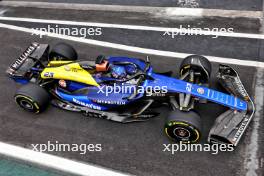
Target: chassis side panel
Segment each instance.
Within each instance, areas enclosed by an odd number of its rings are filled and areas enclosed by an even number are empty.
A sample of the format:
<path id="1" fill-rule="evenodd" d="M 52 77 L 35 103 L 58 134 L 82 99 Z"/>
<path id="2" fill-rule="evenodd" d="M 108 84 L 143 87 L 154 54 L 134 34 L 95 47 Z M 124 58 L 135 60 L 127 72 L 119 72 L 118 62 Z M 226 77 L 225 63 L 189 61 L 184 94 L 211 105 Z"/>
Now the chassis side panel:
<path id="1" fill-rule="evenodd" d="M 152 81 L 151 80 L 148 82 L 148 86 L 166 86 L 169 93 L 184 93 L 191 94 L 196 97 L 203 99 L 206 99 L 213 102 L 229 107 L 233 109 L 241 110 L 242 111 L 247 110 L 247 102 L 236 97 L 232 95 L 230 95 L 211 89 L 187 82 L 177 79 L 153 73 L 151 76 L 156 80 Z"/>

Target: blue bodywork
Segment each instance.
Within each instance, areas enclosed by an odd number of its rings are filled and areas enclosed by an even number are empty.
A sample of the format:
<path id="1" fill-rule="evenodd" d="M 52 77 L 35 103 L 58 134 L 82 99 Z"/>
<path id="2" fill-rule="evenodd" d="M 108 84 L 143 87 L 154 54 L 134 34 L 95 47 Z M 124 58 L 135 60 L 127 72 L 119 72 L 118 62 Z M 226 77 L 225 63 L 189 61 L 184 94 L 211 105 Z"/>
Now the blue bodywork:
<path id="1" fill-rule="evenodd" d="M 160 74 L 154 73 L 151 65 L 146 72 L 150 79 L 147 78 L 141 85 L 144 89 L 148 87 L 161 87 L 166 86 L 168 93 L 183 93 L 190 94 L 194 96 L 199 98 L 208 100 L 234 109 L 243 111 L 247 110 L 247 103 L 239 98 L 214 90 L 204 87 L 167 76 Z M 67 81 L 67 91 L 73 92 L 82 89 L 87 89 L 87 93 L 83 94 L 83 93 L 77 94 L 79 93 L 70 94 L 58 88 L 55 91 L 58 96 L 62 99 L 72 103 L 88 107 L 93 109 L 102 110 L 107 110 L 117 106 L 127 105 L 128 104 L 143 97 L 146 94 L 143 92 L 138 93 L 132 100 L 127 98 L 134 92 L 126 92 L 121 94 L 113 93 L 115 92 L 110 93 L 106 96 L 105 92 L 101 91 L 105 85 L 100 85 L 101 87 L 90 86 L 84 84 L 71 81 Z M 146 62 L 135 58 L 119 57 L 111 57 L 107 59 L 111 65 L 116 62 L 127 62 L 134 63 L 140 70 L 144 71 L 146 66 Z M 93 77 L 98 83 L 103 80 L 114 78 L 101 78 Z M 27 80 L 18 79 L 17 81 L 21 83 L 27 83 Z M 132 84 L 130 85 L 119 85 L 121 86 L 132 87 L 136 87 Z"/>
<path id="2" fill-rule="evenodd" d="M 148 86 L 153 86 L 157 85 L 162 86 L 167 86 L 168 92 L 186 93 L 202 99 L 206 99 L 213 102 L 229 107 L 233 109 L 242 110 L 247 110 L 247 103 L 244 101 L 236 97 L 211 89 L 187 82 L 170 77 L 165 76 L 153 73 L 152 76 L 155 80 L 153 81 L 149 81 Z"/>

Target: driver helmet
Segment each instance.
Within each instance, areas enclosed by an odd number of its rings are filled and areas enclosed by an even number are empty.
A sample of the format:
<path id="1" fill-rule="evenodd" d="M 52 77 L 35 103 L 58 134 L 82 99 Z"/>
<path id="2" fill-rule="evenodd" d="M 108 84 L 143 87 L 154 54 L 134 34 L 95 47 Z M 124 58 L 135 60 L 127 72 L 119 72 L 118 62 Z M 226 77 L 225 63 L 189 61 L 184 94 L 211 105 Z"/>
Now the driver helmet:
<path id="1" fill-rule="evenodd" d="M 120 79 L 125 78 L 127 75 L 125 68 L 123 66 L 119 66 L 113 65 L 115 66 L 112 66 L 111 70 L 111 74 L 113 78 Z"/>

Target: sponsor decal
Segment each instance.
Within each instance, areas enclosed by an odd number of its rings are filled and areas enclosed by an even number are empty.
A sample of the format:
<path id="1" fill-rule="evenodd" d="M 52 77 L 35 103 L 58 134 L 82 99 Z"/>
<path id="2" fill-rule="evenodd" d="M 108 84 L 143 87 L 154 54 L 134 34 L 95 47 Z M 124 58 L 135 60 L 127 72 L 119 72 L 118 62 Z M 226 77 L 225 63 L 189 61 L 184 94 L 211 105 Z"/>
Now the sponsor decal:
<path id="1" fill-rule="evenodd" d="M 64 88 L 68 87 L 67 86 L 67 84 L 65 80 L 59 80 L 59 85 Z"/>
<path id="2" fill-rule="evenodd" d="M 248 95 L 245 89 L 244 89 L 243 85 L 240 80 L 239 78 L 235 77 L 235 82 L 237 86 L 239 92 L 244 98 L 248 97 Z"/>
<path id="3" fill-rule="evenodd" d="M 22 54 L 10 67 L 15 70 L 19 68 L 22 63 L 26 60 L 28 56 L 32 54 L 32 53 L 36 48 L 38 45 L 37 43 L 32 43 Z"/>
<path id="4" fill-rule="evenodd" d="M 199 94 L 204 94 L 204 92 L 205 92 L 203 88 L 198 88 L 197 91 Z"/>
<path id="5" fill-rule="evenodd" d="M 65 65 L 64 67 L 65 71 L 66 71 L 76 72 L 83 71 L 83 69 L 77 68 L 73 68 L 68 65 Z"/>
<path id="6" fill-rule="evenodd" d="M 72 102 L 73 100 L 73 102 L 82 106 L 88 107 L 93 109 L 100 110 L 101 110 L 101 107 L 100 106 L 96 106 L 96 105 L 83 102 L 78 100 L 74 98 L 73 98 Z"/>
<path id="7" fill-rule="evenodd" d="M 45 72 L 44 75 L 44 77 L 51 78 L 55 77 L 54 76 L 54 73 L 52 72 Z"/>
<path id="8" fill-rule="evenodd" d="M 127 103 L 124 101 L 118 101 L 104 100 L 99 100 L 97 99 L 95 100 L 96 99 L 92 100 L 94 102 L 104 104 L 109 104 L 120 105 L 124 105 Z"/>
<path id="9" fill-rule="evenodd" d="M 72 72 L 76 72 L 83 71 L 83 69 L 75 68 L 71 68 L 70 71 Z"/>
<path id="10" fill-rule="evenodd" d="M 240 136 L 242 135 L 245 130 L 246 127 L 249 122 L 249 119 L 247 118 L 246 117 L 240 126 L 233 139 L 233 141 L 237 141 Z"/>
<path id="11" fill-rule="evenodd" d="M 186 90 L 187 92 L 191 92 L 192 86 L 192 84 L 188 83 L 186 85 Z"/>
<path id="12" fill-rule="evenodd" d="M 71 68 L 67 65 L 64 66 L 65 71 L 70 71 Z"/>
<path id="13" fill-rule="evenodd" d="M 159 97 L 163 97 L 167 95 L 163 93 L 153 93 L 150 95 L 148 96 Z M 148 94 L 147 93 L 147 95 L 148 95 Z"/>

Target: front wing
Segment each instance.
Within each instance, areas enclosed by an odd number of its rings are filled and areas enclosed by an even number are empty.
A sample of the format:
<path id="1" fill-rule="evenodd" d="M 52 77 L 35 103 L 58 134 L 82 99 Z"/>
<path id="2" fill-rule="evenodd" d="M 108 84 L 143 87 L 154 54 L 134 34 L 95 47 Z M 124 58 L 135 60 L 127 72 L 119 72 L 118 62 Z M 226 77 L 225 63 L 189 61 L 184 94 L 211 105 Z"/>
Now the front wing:
<path id="1" fill-rule="evenodd" d="M 226 65 L 220 65 L 219 70 L 217 77 L 218 77 L 219 81 L 223 86 L 225 88 L 232 94 L 237 97 L 244 100 L 247 104 L 247 110 L 239 111 L 234 109 L 230 109 L 219 116 L 216 120 L 214 124 L 209 133 L 208 141 L 212 143 L 223 143 L 237 145 L 242 136 L 250 122 L 254 114 L 255 109 L 253 102 L 249 96 L 241 81 L 237 72 L 232 68 Z"/>

